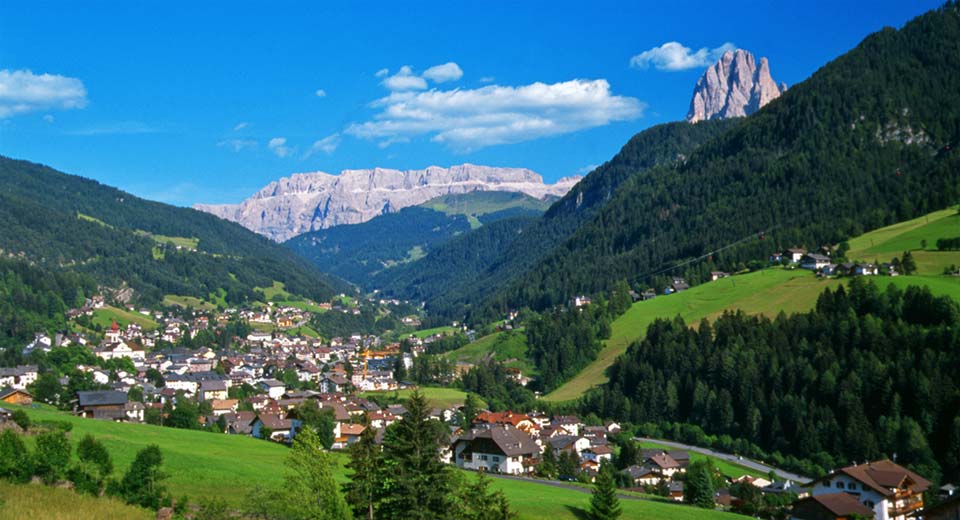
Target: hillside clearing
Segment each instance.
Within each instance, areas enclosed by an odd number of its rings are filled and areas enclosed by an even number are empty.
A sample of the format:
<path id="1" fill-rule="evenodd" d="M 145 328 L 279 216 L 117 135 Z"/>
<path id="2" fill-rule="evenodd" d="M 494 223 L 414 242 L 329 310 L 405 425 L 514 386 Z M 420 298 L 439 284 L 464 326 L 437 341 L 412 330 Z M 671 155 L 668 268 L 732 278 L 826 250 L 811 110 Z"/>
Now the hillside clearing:
<path id="1" fill-rule="evenodd" d="M 153 320 L 149 317 L 138 312 L 122 309 L 112 306 L 104 306 L 103 308 L 95 309 L 92 322 L 97 325 L 99 325 L 104 329 L 110 328 L 114 319 L 120 327 L 126 327 L 129 323 L 134 323 L 146 330 L 152 330 L 159 327 L 158 323 Z"/>

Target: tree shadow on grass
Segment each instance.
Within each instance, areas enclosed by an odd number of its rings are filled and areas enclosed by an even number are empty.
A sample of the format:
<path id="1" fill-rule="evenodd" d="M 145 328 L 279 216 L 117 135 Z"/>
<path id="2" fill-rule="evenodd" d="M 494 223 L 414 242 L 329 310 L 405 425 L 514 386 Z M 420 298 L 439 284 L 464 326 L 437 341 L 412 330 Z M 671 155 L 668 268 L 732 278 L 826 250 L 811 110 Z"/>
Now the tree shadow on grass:
<path id="1" fill-rule="evenodd" d="M 588 511 L 584 508 L 568 505 L 564 506 L 579 520 L 590 520 L 590 516 Z"/>

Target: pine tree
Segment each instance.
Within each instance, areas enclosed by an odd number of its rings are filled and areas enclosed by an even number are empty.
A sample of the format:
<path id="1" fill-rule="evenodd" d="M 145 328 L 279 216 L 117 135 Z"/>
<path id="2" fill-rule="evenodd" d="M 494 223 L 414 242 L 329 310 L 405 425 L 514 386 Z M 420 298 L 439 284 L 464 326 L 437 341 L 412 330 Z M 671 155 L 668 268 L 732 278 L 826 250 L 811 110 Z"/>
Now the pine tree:
<path id="1" fill-rule="evenodd" d="M 375 442 L 375 428 L 368 426 L 361 435 L 358 441 L 350 446 L 350 462 L 345 466 L 353 472 L 350 476 L 350 481 L 344 487 L 346 498 L 356 517 L 373 520 L 376 508 L 375 497 L 375 492 L 380 484 L 380 448 Z"/>
<path id="2" fill-rule="evenodd" d="M 616 479 L 613 466 L 606 462 L 601 465 L 601 467 L 595 481 L 595 486 L 591 500 L 590 509 L 590 518 L 593 520 L 613 520 L 619 518 L 622 513 L 619 499 L 617 495 Z"/>
<path id="3" fill-rule="evenodd" d="M 480 406 L 481 406 L 479 401 L 474 394 L 468 392 L 462 410 L 464 422 L 463 427 L 468 429 L 472 424 L 479 412 Z"/>
<path id="4" fill-rule="evenodd" d="M 284 499 L 282 503 L 284 511 L 280 516 L 284 518 L 320 520 L 346 520 L 352 518 L 350 509 L 340 492 L 332 472 L 334 463 L 329 454 L 323 451 L 319 435 L 310 428 L 303 428 L 296 436 L 285 463 L 291 471 L 285 478 Z"/>
<path id="5" fill-rule="evenodd" d="M 693 462 L 687 470 L 684 491 L 684 500 L 699 507 L 712 509 L 715 507 L 714 496 L 715 490 L 712 475 L 712 461 L 709 459 Z"/>
<path id="6" fill-rule="evenodd" d="M 429 408 L 425 396 L 416 390 L 405 404 L 407 410 L 401 420 L 391 425 L 386 431 L 383 443 L 382 471 L 384 476 L 377 490 L 378 509 L 379 517 L 386 519 L 429 519 L 447 517 L 450 512 L 453 487 L 449 468 L 439 459 L 439 451 L 448 434 L 443 423 L 430 419 Z"/>
<path id="7" fill-rule="evenodd" d="M 158 509 L 168 499 L 165 488 L 161 482 L 169 476 L 160 470 L 163 458 L 160 449 L 157 445 L 149 445 L 139 451 L 120 484 L 121 494 L 128 503 L 154 509 Z"/>

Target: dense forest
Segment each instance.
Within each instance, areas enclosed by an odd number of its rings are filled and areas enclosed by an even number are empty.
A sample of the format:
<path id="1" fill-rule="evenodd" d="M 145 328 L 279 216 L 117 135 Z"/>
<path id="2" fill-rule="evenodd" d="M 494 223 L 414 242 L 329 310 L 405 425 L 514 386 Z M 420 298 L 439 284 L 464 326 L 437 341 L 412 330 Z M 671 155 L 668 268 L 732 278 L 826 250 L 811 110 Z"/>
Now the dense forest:
<path id="1" fill-rule="evenodd" d="M 570 194 L 551 208 L 536 227 L 524 229 L 523 238 L 507 243 L 501 255 L 482 252 L 492 259 L 464 272 L 447 272 L 443 250 L 405 268 L 422 276 L 413 279 L 398 270 L 398 284 L 384 284 L 387 289 L 415 294 L 432 302 L 434 311 L 455 316 L 467 313 L 478 323 L 508 308 L 549 308 L 579 293 L 591 294 L 608 289 L 621 278 L 640 288 L 658 282 L 658 274 L 686 275 L 692 284 L 702 281 L 704 261 L 718 269 L 733 270 L 781 248 L 835 243 L 868 230 L 955 204 L 960 194 L 960 74 L 960 14 L 954 3 L 916 18 L 899 30 L 888 28 L 867 37 L 859 46 L 825 66 L 750 117 L 727 124 L 716 136 L 704 131 L 704 143 L 675 158 L 651 151 L 647 131 L 682 137 L 685 128 L 711 128 L 704 124 L 655 127 L 640 134 L 611 161 L 591 174 Z M 582 217 L 559 218 L 593 199 L 601 202 Z M 471 255 L 469 235 L 454 245 L 462 255 Z M 536 230 L 549 229 L 556 218 L 558 231 L 541 236 Z M 680 149 L 698 142 L 692 138 L 675 144 Z M 447 288 L 458 288 L 452 298 Z"/>
<path id="2" fill-rule="evenodd" d="M 691 424 L 717 435 L 727 435 L 756 445 L 764 450 L 808 458 L 823 470 L 858 461 L 894 456 L 928 477 L 960 478 L 960 387 L 955 376 L 960 363 L 960 308 L 951 298 L 932 296 L 928 288 L 910 287 L 903 291 L 892 284 L 882 293 L 873 283 L 856 278 L 847 286 L 821 294 L 814 311 L 771 319 L 726 312 L 713 325 L 704 320 L 694 329 L 680 319 L 654 321 L 642 342 L 636 343 L 609 370 L 610 381 L 584 400 L 583 409 L 638 424 L 664 421 Z"/>
<path id="3" fill-rule="evenodd" d="M 738 123 L 734 120 L 715 120 L 696 125 L 673 123 L 654 126 L 634 136 L 615 157 L 592 172 L 549 208 L 542 218 L 512 219 L 494 226 L 486 226 L 441 246 L 421 260 L 382 273 L 372 281 L 375 286 L 403 297 L 428 301 L 432 312 L 441 320 L 462 315 L 463 309 L 471 309 L 471 302 L 480 302 L 500 289 L 513 277 L 531 268 L 593 216 L 627 179 L 659 164 L 676 164 L 683 161 L 697 146 Z M 478 323 L 493 315 L 477 316 Z M 545 309 L 551 305 L 538 306 Z"/>
<path id="4" fill-rule="evenodd" d="M 142 303 L 157 303 L 166 293 L 204 298 L 224 288 L 228 304 L 256 299 L 255 287 L 270 287 L 275 280 L 284 283 L 287 291 L 322 300 L 349 288 L 346 283 L 323 274 L 288 250 L 240 226 L 197 211 L 144 200 L 84 178 L 63 174 L 37 164 L 0 157 L 0 220 L 5 224 L 0 230 L 0 247 L 4 254 L 19 256 L 50 272 L 71 271 L 88 274 L 103 285 L 116 288 L 123 282 L 135 290 L 135 298 Z M 190 248 L 173 242 L 181 238 L 196 241 Z"/>

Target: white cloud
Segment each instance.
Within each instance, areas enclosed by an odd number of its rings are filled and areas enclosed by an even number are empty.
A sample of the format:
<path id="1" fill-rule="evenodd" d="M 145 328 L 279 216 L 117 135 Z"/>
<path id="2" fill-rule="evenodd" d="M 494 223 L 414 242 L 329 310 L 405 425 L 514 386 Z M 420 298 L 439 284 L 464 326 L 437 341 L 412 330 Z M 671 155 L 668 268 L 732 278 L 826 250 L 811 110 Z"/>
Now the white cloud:
<path id="1" fill-rule="evenodd" d="M 590 164 L 580 168 L 576 170 L 575 174 L 582 176 L 588 174 L 600 166 L 597 164 Z"/>
<path id="2" fill-rule="evenodd" d="M 54 116 L 50 114 L 47 114 L 43 116 L 43 120 L 48 123 L 52 123 L 55 121 L 55 117 Z"/>
<path id="3" fill-rule="evenodd" d="M 64 109 L 83 109 L 88 103 L 86 90 L 81 80 L 64 76 L 48 74 L 37 75 L 28 70 L 13 71 L 6 69 L 0 71 L 0 119 L 37 110 Z"/>
<path id="4" fill-rule="evenodd" d="M 249 148 L 251 149 L 256 147 L 258 143 L 254 140 L 246 139 L 226 139 L 228 140 L 223 140 L 217 143 L 217 147 L 224 147 L 231 148 L 233 151 L 238 152 Z"/>
<path id="5" fill-rule="evenodd" d="M 306 158 L 317 152 L 321 152 L 328 155 L 333 153 L 337 148 L 341 142 L 341 137 L 338 132 L 319 140 L 315 141 L 303 158 Z"/>
<path id="6" fill-rule="evenodd" d="M 652 65 L 658 70 L 676 71 L 709 66 L 718 60 L 725 51 L 737 49 L 733 43 L 728 42 L 714 49 L 702 48 L 695 52 L 676 41 L 672 41 L 650 49 L 632 57 L 630 61 L 631 67 L 646 69 Z"/>
<path id="7" fill-rule="evenodd" d="M 383 80 L 383 85 L 392 91 L 415 90 L 422 90 L 427 87 L 426 80 L 412 73 L 411 67 L 405 65 L 395 74 Z"/>
<path id="8" fill-rule="evenodd" d="M 486 84 L 487 83 L 491 83 L 495 81 L 495 77 L 491 76 L 484 76 L 479 79 L 479 82 L 482 83 Z"/>
<path id="9" fill-rule="evenodd" d="M 326 97 L 327 94 L 325 90 L 323 89 L 318 89 L 314 92 L 316 96 L 321 98 Z"/>
<path id="10" fill-rule="evenodd" d="M 634 119 L 641 116 L 645 104 L 634 98 L 612 95 L 607 80 L 576 80 L 552 84 L 537 83 L 515 87 L 492 85 L 470 90 L 457 89 L 448 91 L 431 90 L 427 92 L 394 92 L 370 104 L 382 110 L 370 121 L 350 125 L 346 132 L 357 137 L 381 141 L 381 145 L 421 135 L 430 135 L 432 140 L 460 150 L 470 150 L 498 144 L 513 143 L 605 125 L 613 121 Z"/>
<path id="11" fill-rule="evenodd" d="M 250 126 L 248 122 L 241 122 L 237 124 L 236 124 L 233 129 L 235 131 L 239 131 L 244 129 Z"/>
<path id="12" fill-rule="evenodd" d="M 148 134 L 161 133 L 163 130 L 138 121 L 116 121 L 72 131 L 67 133 L 70 135 L 87 136 L 114 135 L 127 135 Z"/>
<path id="13" fill-rule="evenodd" d="M 385 68 L 382 68 L 375 73 L 375 77 L 383 77 L 389 74 L 389 69 Z"/>
<path id="14" fill-rule="evenodd" d="M 286 146 L 286 138 L 282 137 L 276 137 L 271 139 L 268 143 L 268 148 L 276 155 L 281 158 L 285 158 L 293 152 L 293 148 Z"/>
<path id="15" fill-rule="evenodd" d="M 454 81 L 460 79 L 463 75 L 462 69 L 454 62 L 450 62 L 443 64 L 434 66 L 427 69 L 421 76 L 436 83 L 441 83 L 449 81 Z"/>

